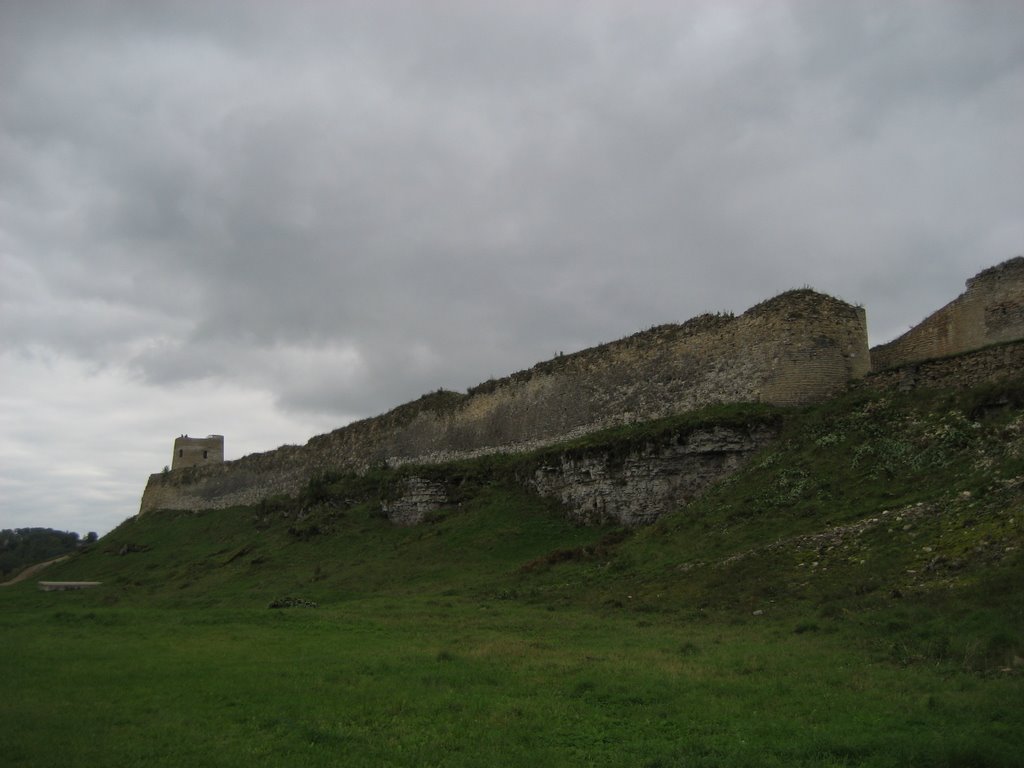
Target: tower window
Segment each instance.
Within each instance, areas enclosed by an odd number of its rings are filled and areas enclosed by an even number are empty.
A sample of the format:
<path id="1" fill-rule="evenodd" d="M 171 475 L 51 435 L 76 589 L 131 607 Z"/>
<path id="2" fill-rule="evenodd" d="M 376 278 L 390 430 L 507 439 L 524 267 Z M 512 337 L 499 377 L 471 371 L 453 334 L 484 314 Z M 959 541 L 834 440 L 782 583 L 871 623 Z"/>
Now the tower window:
<path id="1" fill-rule="evenodd" d="M 183 449 L 179 449 L 178 453 L 179 457 L 183 457 Z"/>
<path id="2" fill-rule="evenodd" d="M 203 459 L 207 459 L 208 457 L 208 452 L 207 450 L 203 450 Z"/>

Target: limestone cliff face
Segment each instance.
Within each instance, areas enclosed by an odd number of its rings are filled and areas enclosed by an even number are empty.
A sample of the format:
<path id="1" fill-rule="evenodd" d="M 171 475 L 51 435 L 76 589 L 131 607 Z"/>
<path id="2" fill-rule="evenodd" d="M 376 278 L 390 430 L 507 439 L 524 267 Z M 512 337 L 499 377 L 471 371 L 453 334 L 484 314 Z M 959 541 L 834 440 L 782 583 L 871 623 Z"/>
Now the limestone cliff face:
<path id="1" fill-rule="evenodd" d="M 778 436 L 776 428 L 765 424 L 744 429 L 717 427 L 680 436 L 663 443 L 651 443 L 620 458 L 607 449 L 596 451 L 584 456 L 563 455 L 558 463 L 538 469 L 529 484 L 543 496 L 558 498 L 566 507 L 570 517 L 584 524 L 618 523 L 630 527 L 649 524 L 664 514 L 688 503 L 703 493 L 710 485 L 737 470 L 749 456 Z"/>
<path id="2" fill-rule="evenodd" d="M 966 291 L 894 341 L 871 348 L 872 371 L 879 371 L 935 358 L 964 353 L 990 345 L 1024 338 L 1024 256 L 1019 256 L 980 273 L 966 282 Z"/>
<path id="3" fill-rule="evenodd" d="M 715 426 L 666 434 L 624 451 L 621 446 L 614 444 L 549 453 L 543 464 L 520 478 L 521 484 L 542 496 L 557 499 L 562 503 L 569 518 L 586 525 L 612 523 L 633 527 L 649 524 L 668 512 L 683 507 L 698 497 L 713 484 L 740 468 L 749 456 L 776 438 L 781 421 L 757 421 L 744 426 Z M 433 513 L 451 505 L 443 483 L 414 476 L 403 481 L 395 497 L 382 502 L 381 509 L 393 523 L 403 525 L 420 524 Z"/>
<path id="4" fill-rule="evenodd" d="M 384 414 L 311 439 L 305 446 L 291 446 L 207 468 L 196 468 L 151 476 L 139 512 L 162 508 L 207 509 L 254 503 L 271 495 L 297 493 L 314 473 L 336 470 L 361 470 L 378 464 L 437 463 L 491 453 L 525 451 L 572 439 L 604 428 L 696 410 L 711 404 L 755 401 L 786 405 L 816 402 L 832 396 L 869 371 L 865 312 L 837 299 L 808 290 L 791 291 L 756 306 L 739 316 L 705 315 L 681 325 L 660 326 L 619 341 L 556 358 L 510 376 L 478 386 L 465 395 L 441 391 Z"/>

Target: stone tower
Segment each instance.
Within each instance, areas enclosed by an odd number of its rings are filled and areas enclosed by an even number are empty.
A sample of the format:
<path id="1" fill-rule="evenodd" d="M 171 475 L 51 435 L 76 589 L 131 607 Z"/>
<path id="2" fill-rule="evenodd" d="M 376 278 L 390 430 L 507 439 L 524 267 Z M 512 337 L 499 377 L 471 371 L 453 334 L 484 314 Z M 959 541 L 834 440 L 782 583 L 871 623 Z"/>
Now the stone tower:
<path id="1" fill-rule="evenodd" d="M 181 468 L 221 463 L 224 461 L 224 439 L 222 435 L 210 435 L 204 438 L 196 438 L 183 435 L 175 439 L 171 467 L 172 471 Z"/>

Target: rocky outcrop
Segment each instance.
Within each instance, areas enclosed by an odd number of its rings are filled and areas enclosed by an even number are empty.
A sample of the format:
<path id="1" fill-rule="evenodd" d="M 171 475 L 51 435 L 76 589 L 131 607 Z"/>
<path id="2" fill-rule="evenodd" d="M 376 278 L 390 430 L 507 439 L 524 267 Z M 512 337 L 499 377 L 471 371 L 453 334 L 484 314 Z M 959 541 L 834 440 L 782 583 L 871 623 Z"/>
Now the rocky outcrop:
<path id="1" fill-rule="evenodd" d="M 381 509 L 392 523 L 407 526 L 419 524 L 427 519 L 429 515 L 448 503 L 447 493 L 443 484 L 418 477 L 411 477 L 403 480 L 398 496 L 393 499 L 381 501 Z"/>
<path id="2" fill-rule="evenodd" d="M 581 455 L 567 452 L 556 462 L 537 469 L 528 483 L 542 496 L 557 498 L 565 505 L 571 517 L 584 525 L 614 522 L 630 527 L 649 524 L 662 515 L 693 500 L 715 482 L 737 470 L 748 456 L 776 438 L 778 427 L 759 423 L 745 428 L 715 427 L 672 436 L 663 442 L 651 442 L 618 456 L 611 447 L 593 450 Z"/>

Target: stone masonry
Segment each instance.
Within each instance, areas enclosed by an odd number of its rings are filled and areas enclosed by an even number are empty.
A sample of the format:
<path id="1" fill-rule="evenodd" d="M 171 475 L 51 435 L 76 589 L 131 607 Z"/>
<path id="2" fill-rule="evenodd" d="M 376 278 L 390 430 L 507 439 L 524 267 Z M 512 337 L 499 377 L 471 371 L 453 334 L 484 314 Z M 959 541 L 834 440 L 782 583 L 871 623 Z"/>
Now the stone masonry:
<path id="1" fill-rule="evenodd" d="M 926 360 L 964 353 L 990 345 L 1024 338 L 1024 256 L 1018 256 L 982 272 L 966 282 L 966 291 L 894 341 L 871 348 L 872 371 L 880 371 Z"/>

